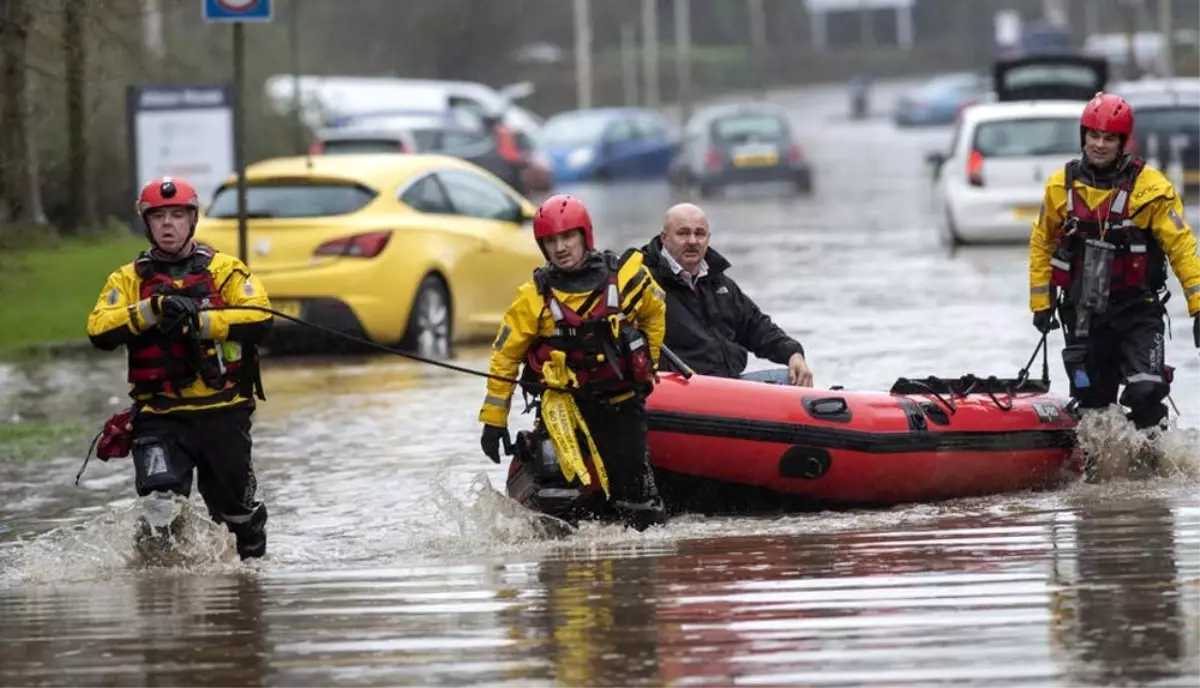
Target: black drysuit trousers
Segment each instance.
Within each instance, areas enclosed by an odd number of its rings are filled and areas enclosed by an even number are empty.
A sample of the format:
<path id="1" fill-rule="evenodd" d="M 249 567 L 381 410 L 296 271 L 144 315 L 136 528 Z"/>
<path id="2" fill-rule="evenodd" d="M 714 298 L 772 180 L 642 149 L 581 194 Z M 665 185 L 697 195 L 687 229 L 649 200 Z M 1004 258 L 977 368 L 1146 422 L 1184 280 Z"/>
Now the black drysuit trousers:
<path id="1" fill-rule="evenodd" d="M 1103 408 L 1117 402 L 1129 408 L 1129 417 L 1139 429 L 1158 425 L 1167 417 L 1167 409 L 1163 402 L 1170 391 L 1170 382 L 1164 358 L 1165 310 L 1158 301 L 1125 304 L 1120 310 L 1094 317 L 1087 338 L 1078 338 L 1070 325 L 1075 322 L 1075 310 L 1065 306 L 1061 312 L 1062 321 L 1067 325 L 1063 357 L 1070 385 L 1070 395 L 1078 401 L 1080 408 Z M 1125 389 L 1118 396 L 1122 383 Z"/>
<path id="2" fill-rule="evenodd" d="M 212 519 L 225 525 L 235 535 L 239 555 L 243 558 L 260 557 L 265 553 L 267 512 L 265 504 L 255 500 L 257 483 L 252 461 L 251 407 L 236 407 L 184 413 L 154 414 L 144 413 L 136 415 L 133 430 L 133 456 L 136 474 L 135 487 L 139 497 L 158 491 L 172 492 L 188 497 L 191 493 L 194 469 L 200 493 Z"/>
<path id="3" fill-rule="evenodd" d="M 665 510 L 657 488 L 649 458 L 647 438 L 648 430 L 644 398 L 634 398 L 614 405 L 577 397 L 577 404 L 603 462 L 608 477 L 611 497 L 611 505 L 621 519 L 640 530 L 651 525 L 664 523 L 666 519 Z M 586 454 L 588 450 L 585 438 L 580 437 L 581 447 Z"/>

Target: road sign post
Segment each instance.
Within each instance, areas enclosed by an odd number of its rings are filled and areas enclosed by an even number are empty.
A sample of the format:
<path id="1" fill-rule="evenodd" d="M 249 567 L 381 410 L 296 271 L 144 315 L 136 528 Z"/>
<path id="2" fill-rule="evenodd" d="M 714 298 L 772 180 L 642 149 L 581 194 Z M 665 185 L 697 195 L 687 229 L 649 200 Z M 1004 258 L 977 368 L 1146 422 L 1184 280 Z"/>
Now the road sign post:
<path id="1" fill-rule="evenodd" d="M 233 77 L 235 97 L 234 124 L 234 153 L 237 178 L 238 245 L 240 260 L 248 264 L 246 202 L 244 109 L 244 45 L 243 22 L 269 22 L 272 18 L 272 0 L 202 0 L 205 21 L 211 23 L 232 23 Z"/>

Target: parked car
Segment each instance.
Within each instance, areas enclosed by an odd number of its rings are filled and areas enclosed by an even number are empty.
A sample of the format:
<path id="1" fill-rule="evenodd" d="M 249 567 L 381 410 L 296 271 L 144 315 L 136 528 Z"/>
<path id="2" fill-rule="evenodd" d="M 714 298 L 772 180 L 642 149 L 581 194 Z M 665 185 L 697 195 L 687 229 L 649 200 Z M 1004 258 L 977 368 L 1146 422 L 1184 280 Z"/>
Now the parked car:
<path id="1" fill-rule="evenodd" d="M 1107 70 L 1104 61 L 1077 55 L 1046 55 L 997 61 L 994 72 L 996 102 L 975 105 L 964 110 L 956 124 L 949 153 L 933 152 L 928 159 L 935 171 L 935 195 L 942 237 L 951 244 L 1026 242 L 1043 200 L 1045 182 L 1055 170 L 1080 154 L 1079 120 L 1086 102 L 1107 84 Z"/>
<path id="2" fill-rule="evenodd" d="M 553 185 L 545 157 L 535 150 L 521 150 L 521 158 L 516 165 L 505 159 L 494 136 L 480 125 L 474 127 L 461 124 L 454 119 L 431 114 L 425 117 L 415 116 L 356 120 L 356 125 L 321 129 L 310 147 L 310 153 L 316 155 L 396 152 L 401 153 L 439 153 L 467 160 L 489 171 L 521 193 L 546 192 Z"/>
<path id="3" fill-rule="evenodd" d="M 1172 179 L 1184 196 L 1185 208 L 1196 205 L 1200 200 L 1200 82 L 1194 78 L 1159 79 L 1116 84 L 1110 89 L 1129 101 L 1135 112 L 1135 128 L 1130 146 L 1132 151 L 1170 175 L 1177 165 L 1183 179 Z"/>
<path id="4" fill-rule="evenodd" d="M 266 286 L 275 310 L 334 329 L 432 356 L 447 356 L 452 343 L 486 341 L 494 337 L 515 290 L 544 260 L 528 228 L 535 206 L 495 176 L 467 161 L 444 155 L 357 154 L 289 157 L 265 160 L 247 167 L 248 263 Z M 239 247 L 235 175 L 220 186 L 196 229 L 198 240 L 235 256 Z M 304 333 L 280 318 L 271 340 L 286 342 Z"/>
<path id="5" fill-rule="evenodd" d="M 939 125 L 952 123 L 962 109 L 981 100 L 990 87 L 989 81 L 986 76 L 970 72 L 956 72 L 935 77 L 918 88 L 901 96 L 896 102 L 892 114 L 893 123 L 900 127 Z"/>
<path id="6" fill-rule="evenodd" d="M 339 118 L 381 114 L 401 108 L 423 108 L 437 110 L 461 109 L 474 112 L 476 116 L 498 115 L 516 131 L 532 137 L 543 123 L 541 117 L 515 104 L 535 91 L 529 82 L 514 83 L 497 90 L 478 82 L 380 77 L 354 77 L 299 75 L 299 84 L 304 121 L 312 128 L 324 127 Z M 292 109 L 294 86 L 293 75 L 283 74 L 268 77 L 264 89 L 270 103 L 281 113 L 288 113 Z"/>
<path id="7" fill-rule="evenodd" d="M 708 197 L 728 186 L 766 182 L 788 182 L 799 192 L 808 193 L 812 191 L 812 172 L 801 145 L 796 139 L 785 110 L 775 105 L 762 102 L 745 102 L 712 106 L 697 111 L 686 123 L 680 148 L 672 162 L 668 175 L 673 185 L 684 188 L 697 187 L 701 197 Z"/>
<path id="8" fill-rule="evenodd" d="M 632 179 L 662 178 L 666 176 L 674 145 L 667 122 L 660 114 L 647 109 L 619 107 L 568 111 L 553 116 L 546 121 L 536 138 L 539 149 L 547 156 L 555 183 L 586 181 L 590 180 L 609 181 Z"/>

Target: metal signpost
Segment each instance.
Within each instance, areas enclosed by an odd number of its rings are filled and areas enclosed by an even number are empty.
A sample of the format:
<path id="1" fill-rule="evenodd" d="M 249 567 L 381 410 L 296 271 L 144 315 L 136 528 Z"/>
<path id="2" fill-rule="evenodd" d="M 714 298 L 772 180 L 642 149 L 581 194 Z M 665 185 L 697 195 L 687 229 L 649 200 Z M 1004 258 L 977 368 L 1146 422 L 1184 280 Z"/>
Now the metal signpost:
<path id="1" fill-rule="evenodd" d="M 269 22 L 272 18 L 272 0 L 202 0 L 204 20 L 210 23 L 232 23 L 233 77 L 235 97 L 234 124 L 235 136 L 234 153 L 237 176 L 238 241 L 240 261 L 248 262 L 247 238 L 244 132 L 244 50 L 243 23 L 248 21 Z"/>

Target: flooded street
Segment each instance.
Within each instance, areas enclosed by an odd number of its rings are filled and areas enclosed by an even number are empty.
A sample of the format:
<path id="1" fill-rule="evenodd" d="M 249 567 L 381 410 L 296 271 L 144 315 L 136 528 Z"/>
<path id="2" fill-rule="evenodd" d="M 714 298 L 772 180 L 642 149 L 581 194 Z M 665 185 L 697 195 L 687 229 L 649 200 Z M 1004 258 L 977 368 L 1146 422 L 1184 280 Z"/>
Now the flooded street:
<path id="1" fill-rule="evenodd" d="M 1178 369 L 1172 397 L 1181 414 L 1169 448 L 1178 476 L 873 511 L 756 519 L 683 517 L 647 534 L 588 524 L 572 540 L 536 541 L 522 523 L 505 517 L 490 489 L 503 489 L 505 469 L 480 454 L 476 417 L 484 392 L 483 380 L 390 357 L 268 360 L 255 432 L 260 494 L 270 509 L 268 558 L 245 566 L 236 560 L 231 535 L 192 512 L 188 561 L 169 569 L 132 568 L 133 470 L 127 461 L 93 462 L 78 488 L 71 483 L 84 449 L 36 464 L 0 461 L 0 685 L 926 685 L 1195 685 L 1200 677 L 1200 447 L 1200 366 L 1178 282 L 1172 276 L 1167 361 Z M 1038 344 L 1027 307 L 1027 249 L 1019 246 L 946 252 L 935 233 L 926 153 L 949 140 L 946 129 L 898 133 L 886 119 L 848 122 L 842 92 L 815 89 L 783 95 L 814 165 L 816 193 L 810 199 L 740 191 L 707 203 L 715 248 L 733 263 L 730 273 L 761 308 L 804 344 L 818 385 L 887 390 L 899 376 L 1015 375 Z M 0 366 L 0 417 L 100 423 L 123 404 L 123 360 L 111 356 L 59 367 Z M 664 209 L 678 199 L 663 183 L 566 189 L 590 203 L 601 246 L 641 246 L 659 231 Z M 1066 396 L 1060 332 L 1050 336 L 1052 391 Z M 477 346 L 459 352 L 457 363 L 485 370 L 488 350 Z M 517 398 L 510 431 L 531 426 Z M 880 87 L 876 108 L 889 106 L 895 87 Z"/>

